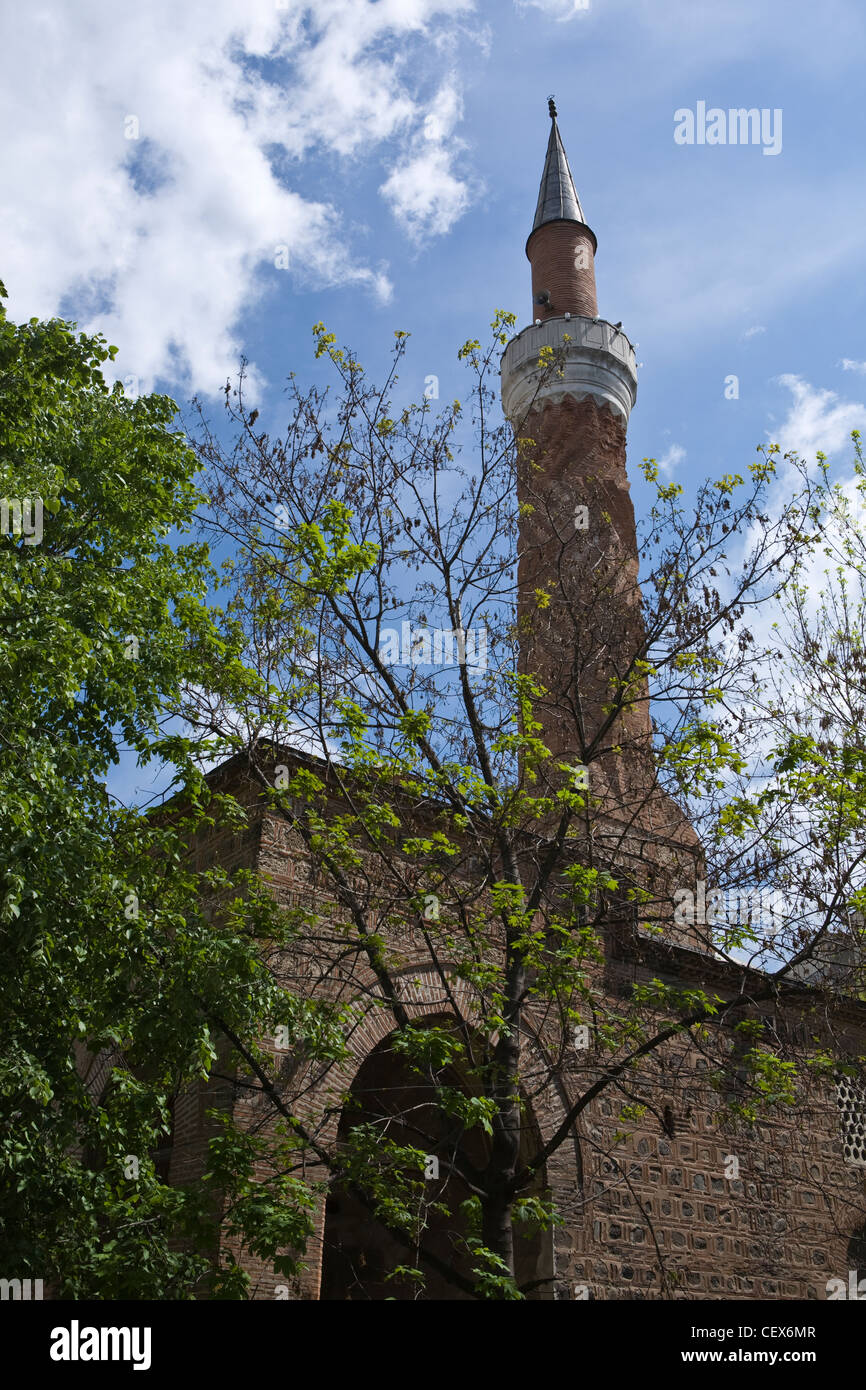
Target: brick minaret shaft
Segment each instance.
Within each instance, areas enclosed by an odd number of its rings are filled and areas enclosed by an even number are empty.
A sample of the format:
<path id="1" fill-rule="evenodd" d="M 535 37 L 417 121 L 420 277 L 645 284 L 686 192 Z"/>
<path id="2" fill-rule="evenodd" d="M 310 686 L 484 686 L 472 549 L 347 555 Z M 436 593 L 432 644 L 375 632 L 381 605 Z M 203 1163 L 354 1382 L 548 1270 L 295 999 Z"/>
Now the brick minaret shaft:
<path id="1" fill-rule="evenodd" d="M 522 510 L 518 573 L 522 668 L 537 675 L 549 692 L 538 708 L 545 740 L 555 755 L 570 762 L 593 763 L 595 784 L 612 813 L 632 814 L 653 783 L 649 702 L 645 679 L 636 671 L 631 708 L 609 728 L 609 706 L 615 684 L 632 674 L 642 638 L 635 521 L 626 468 L 626 430 L 637 387 L 634 348 L 619 328 L 598 317 L 594 268 L 597 240 L 584 217 L 550 100 L 551 129 L 535 218 L 525 251 L 532 267 L 533 322 L 508 344 L 502 360 L 502 404 L 518 438 L 533 441 L 520 449 L 518 496 Z M 543 369 L 544 349 L 552 349 L 558 362 L 552 371 Z M 538 590 L 548 592 L 549 606 L 539 606 Z"/>

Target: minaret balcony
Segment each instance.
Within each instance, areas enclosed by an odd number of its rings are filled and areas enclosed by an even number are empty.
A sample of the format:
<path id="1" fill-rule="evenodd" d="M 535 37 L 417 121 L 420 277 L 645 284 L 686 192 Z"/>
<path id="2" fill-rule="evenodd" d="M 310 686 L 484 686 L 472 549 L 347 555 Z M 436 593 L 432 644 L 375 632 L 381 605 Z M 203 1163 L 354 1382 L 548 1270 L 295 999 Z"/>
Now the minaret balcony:
<path id="1" fill-rule="evenodd" d="M 530 408 L 570 396 L 579 400 L 590 396 L 600 404 L 606 403 L 626 426 L 637 395 L 635 349 L 622 329 L 602 319 L 571 315 L 549 317 L 525 328 L 508 343 L 501 360 L 503 413 L 513 422 L 522 419 Z M 541 385 L 542 369 L 539 364 L 541 350 L 546 347 L 565 352 L 560 369 L 555 369 Z"/>

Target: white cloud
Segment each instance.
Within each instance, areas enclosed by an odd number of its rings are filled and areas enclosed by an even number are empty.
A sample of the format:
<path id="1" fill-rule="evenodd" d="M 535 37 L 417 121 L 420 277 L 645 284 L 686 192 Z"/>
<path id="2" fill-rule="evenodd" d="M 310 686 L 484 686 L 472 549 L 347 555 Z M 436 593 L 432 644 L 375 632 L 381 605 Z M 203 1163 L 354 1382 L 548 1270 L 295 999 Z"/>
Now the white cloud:
<path id="1" fill-rule="evenodd" d="M 580 13 L 586 13 L 590 7 L 590 0 L 515 0 L 517 10 L 525 10 L 530 8 L 541 11 L 547 16 L 559 22 L 567 22 Z"/>
<path id="2" fill-rule="evenodd" d="M 458 219 L 468 205 L 469 198 L 466 186 L 451 173 L 449 156 L 443 150 L 435 148 L 415 155 L 410 161 L 395 168 L 380 190 L 391 206 L 396 217 L 415 241 L 422 241 L 425 236 L 443 234 Z"/>
<path id="3" fill-rule="evenodd" d="M 795 451 L 805 459 L 812 460 L 819 451 L 829 456 L 843 450 L 849 443 L 851 431 L 855 429 L 866 430 L 866 404 L 841 400 L 833 390 L 814 387 L 797 375 L 785 374 L 776 379 L 792 394 L 792 403 L 787 415 L 779 427 L 768 433 L 768 437 L 780 445 L 783 451 Z"/>
<path id="4" fill-rule="evenodd" d="M 765 333 L 767 330 L 765 326 L 761 325 L 754 325 L 743 332 L 743 338 L 747 340 Z"/>
<path id="5" fill-rule="evenodd" d="M 451 81 L 444 83 L 437 93 L 424 120 L 423 127 L 423 135 L 426 140 L 432 142 L 440 142 L 449 138 L 458 122 L 462 119 L 463 111 L 461 95 L 455 84 Z"/>
<path id="6" fill-rule="evenodd" d="M 866 362 L 843 358 L 841 364 L 844 371 L 852 371 L 866 375 Z"/>
<path id="7" fill-rule="evenodd" d="M 658 468 L 663 477 L 671 477 L 676 469 L 684 460 L 686 456 L 685 448 L 676 444 L 671 444 L 662 457 L 657 460 Z"/>
<path id="8" fill-rule="evenodd" d="M 468 206 L 470 193 L 467 185 L 453 174 L 451 166 L 454 155 L 464 145 L 452 135 L 453 129 L 462 116 L 462 103 L 456 87 L 450 81 L 440 89 L 432 103 L 409 156 L 401 157 L 380 189 L 397 219 L 414 241 L 419 242 L 430 236 L 446 233 Z"/>
<path id="9" fill-rule="evenodd" d="M 391 292 L 386 267 L 355 250 L 340 203 L 340 168 L 347 158 L 393 157 L 384 144 L 398 136 L 410 150 L 405 183 L 398 189 L 393 171 L 382 191 L 397 217 L 418 239 L 447 231 L 468 205 L 468 188 L 450 167 L 461 100 L 445 38 L 475 0 L 283 0 L 183 0 L 152 0 L 148 6 L 111 6 L 103 0 L 36 0 L 7 27 L 0 118 L 15 137 L 3 141 L 0 162 L 5 204 L 2 270 L 13 316 L 76 315 L 87 330 L 102 331 L 122 348 L 114 371 L 138 376 L 143 390 L 160 374 L 191 390 L 212 391 L 234 370 L 241 350 L 238 322 L 257 297 L 280 284 L 276 267 L 287 262 L 292 279 L 318 286 L 352 286 L 385 300 Z M 317 170 L 334 167 L 334 180 L 316 178 L 316 195 L 298 192 L 299 161 L 316 156 Z"/>

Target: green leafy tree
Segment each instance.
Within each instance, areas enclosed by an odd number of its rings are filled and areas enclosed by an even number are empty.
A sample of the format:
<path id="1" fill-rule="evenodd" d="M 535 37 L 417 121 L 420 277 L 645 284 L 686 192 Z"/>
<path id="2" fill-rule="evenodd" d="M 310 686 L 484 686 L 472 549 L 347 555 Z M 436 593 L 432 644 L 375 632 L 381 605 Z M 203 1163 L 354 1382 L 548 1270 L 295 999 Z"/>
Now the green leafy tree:
<path id="1" fill-rule="evenodd" d="M 187 1298 L 207 1279 L 212 1292 L 241 1297 L 248 1281 L 239 1266 L 221 1255 L 223 1216 L 238 1241 L 284 1261 L 286 1246 L 304 1244 L 309 1199 L 280 1165 L 262 1171 L 254 1141 L 218 1126 L 199 1182 L 170 1187 L 163 1164 L 174 1096 L 212 1071 L 231 1034 L 255 1040 L 281 999 L 260 961 L 259 939 L 283 931 L 253 879 L 192 868 L 187 846 L 194 829 L 245 823 L 240 806 L 211 794 L 202 779 L 178 714 L 184 685 L 247 699 L 260 682 L 241 665 L 239 637 L 206 602 L 212 575 L 204 545 L 180 540 L 199 502 L 195 458 L 174 426 L 175 404 L 159 395 L 130 400 L 103 375 L 116 349 L 59 321 L 14 324 L 0 316 L 0 497 L 4 498 L 0 567 L 0 1009 L 3 1039 L 0 1079 L 0 1266 L 5 1276 L 42 1278 L 61 1296 Z M 152 816 L 127 807 L 109 793 L 106 780 L 124 753 L 142 765 L 166 766 L 184 809 Z M 232 745 L 211 735 L 195 753 L 217 758 Z M 270 1160 L 294 1140 L 286 1136 L 270 1143 Z"/>

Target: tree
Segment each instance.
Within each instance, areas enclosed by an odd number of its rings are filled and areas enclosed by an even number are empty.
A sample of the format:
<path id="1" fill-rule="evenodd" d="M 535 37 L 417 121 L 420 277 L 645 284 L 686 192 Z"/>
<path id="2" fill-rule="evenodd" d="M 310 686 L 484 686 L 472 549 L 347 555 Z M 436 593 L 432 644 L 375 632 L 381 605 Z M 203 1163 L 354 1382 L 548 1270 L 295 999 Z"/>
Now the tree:
<path id="1" fill-rule="evenodd" d="M 853 470 L 849 480 L 832 481 L 825 457 L 819 454 L 813 504 L 822 522 L 815 546 L 798 559 L 775 630 L 775 660 L 764 694 L 764 720 L 773 771 L 751 795 L 730 805 L 729 815 L 755 862 L 757 874 L 771 874 L 785 903 L 785 919 L 774 942 L 775 953 L 786 956 L 786 969 L 832 996 L 841 993 L 866 997 L 863 950 L 866 849 L 863 844 L 864 740 L 864 675 L 866 604 L 866 535 L 862 521 L 866 483 L 859 431 L 852 432 Z"/>
<path id="2" fill-rule="evenodd" d="M 15 324 L 0 316 L 0 710 L 0 991 L 4 1044 L 0 1073 L 0 1218 L 3 1274 L 40 1278 L 63 1297 L 184 1298 L 208 1281 L 213 1292 L 240 1297 L 245 1277 L 220 1257 L 223 1212 L 211 1189 L 223 1192 L 231 1226 L 249 1227 L 252 1246 L 271 1253 L 307 1232 L 306 1201 L 278 1171 L 251 1187 L 257 1147 L 216 1129 L 202 1182 L 179 1188 L 167 1185 L 163 1161 L 173 1097 L 212 1071 L 223 1028 L 253 1039 L 268 1025 L 274 986 L 259 964 L 259 936 L 280 937 L 270 904 L 243 875 L 193 870 L 186 846 L 195 827 L 242 820 L 240 807 L 209 793 L 176 717 L 182 689 L 189 681 L 241 700 L 258 684 L 239 662 L 240 640 L 206 603 L 211 571 L 204 545 L 176 542 L 199 504 L 195 458 L 174 426 L 175 404 L 158 394 L 130 401 L 102 375 L 117 350 L 58 321 Z M 125 806 L 107 792 L 106 779 L 126 749 L 142 764 L 167 764 L 182 805 L 155 817 Z M 220 758 L 228 746 L 212 735 L 196 754 Z"/>
<path id="3" fill-rule="evenodd" d="M 654 460 L 643 465 L 657 496 L 640 539 L 641 588 L 624 528 L 596 492 L 593 533 L 563 525 L 544 475 L 532 414 L 511 435 L 489 382 L 514 317 L 497 314 L 488 348 L 470 340 L 458 354 L 472 374 L 471 409 L 394 402 L 407 335 L 400 332 L 385 385 L 370 384 L 354 354 L 317 324 L 316 351 L 336 373 L 337 391 L 290 382 L 288 428 L 272 439 L 246 402 L 244 371 L 225 401 L 235 440 L 224 449 L 200 408 L 196 448 L 209 473 L 207 528 L 227 546 L 228 613 L 243 634 L 243 657 L 264 682 L 253 700 L 205 700 L 192 688 L 184 711 L 192 727 L 235 736 L 238 759 L 307 887 L 283 915 L 293 941 L 267 958 L 287 1002 L 280 1052 L 236 1048 L 241 1077 L 259 1103 L 257 1133 L 278 1116 L 299 1139 L 301 1164 L 343 1208 L 342 1287 L 355 1278 L 371 1295 L 523 1297 L 545 1287 L 527 1235 L 559 1220 L 545 1174 L 589 1116 L 582 1143 L 620 1184 L 629 1178 L 618 1158 L 627 1134 L 653 1123 L 668 1134 L 700 1089 L 723 1124 L 747 1126 L 768 1106 L 806 1117 L 834 1067 L 863 1068 L 859 1048 L 836 1036 L 802 977 L 828 926 L 802 930 L 786 891 L 794 868 L 809 889 L 826 858 L 800 744 L 782 746 L 772 683 L 779 647 L 769 619 L 797 600 L 799 575 L 823 532 L 828 499 L 795 458 L 762 449 L 747 471 L 705 484 L 688 512 L 679 485 L 660 483 Z M 349 1086 L 345 1080 L 357 1032 L 379 1017 L 387 1034 Z M 810 829 L 791 854 L 770 823 L 780 795 Z M 361 1277 L 353 1267 L 350 1223 L 366 1219 L 379 1264 Z M 623 997 L 605 972 L 617 944 L 643 973 Z M 665 964 L 690 948 L 704 982 L 663 983 Z M 848 872 L 824 904 L 831 919 L 860 901 Z M 567 1095 L 544 1140 L 534 1114 L 556 1085 Z M 675 1288 L 677 1270 L 656 1246 L 662 1289 Z M 412 979 L 429 981 L 424 1010 L 412 1005 Z M 863 807 L 856 788 L 845 808 L 849 833 Z M 543 378 L 562 369 L 554 353 L 538 365 Z M 823 665 L 831 684 L 847 658 Z M 774 778 L 755 794 L 756 768 Z"/>

